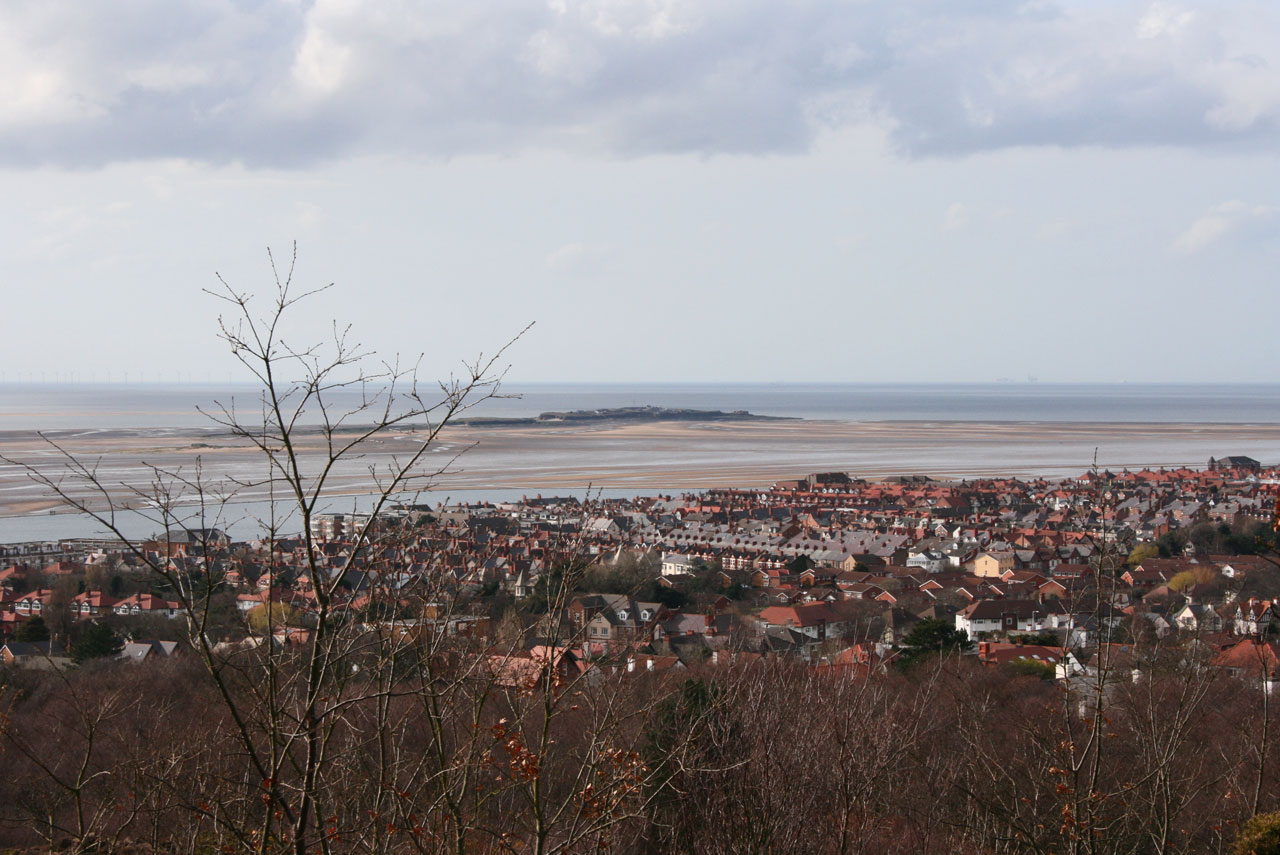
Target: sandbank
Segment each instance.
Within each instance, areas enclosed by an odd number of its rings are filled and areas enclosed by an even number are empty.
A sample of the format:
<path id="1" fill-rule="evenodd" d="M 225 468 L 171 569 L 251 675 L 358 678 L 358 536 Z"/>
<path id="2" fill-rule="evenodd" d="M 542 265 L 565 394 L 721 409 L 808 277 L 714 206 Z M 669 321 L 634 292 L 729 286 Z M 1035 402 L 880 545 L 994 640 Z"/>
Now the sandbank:
<path id="1" fill-rule="evenodd" d="M 871 479 L 900 474 L 924 474 L 943 479 L 995 475 L 1070 477 L 1086 472 L 1094 462 L 1109 469 L 1189 465 L 1204 466 L 1209 457 L 1244 453 L 1269 463 L 1280 458 L 1280 424 L 1191 424 L 1068 422 L 863 422 L 806 420 L 769 422 L 678 422 L 502 427 L 457 426 L 444 431 L 423 458 L 416 486 L 447 490 L 583 491 L 588 487 L 635 490 L 636 494 L 719 486 L 760 487 L 818 471 L 844 471 Z M 229 489 L 230 478 L 249 485 L 238 488 L 238 500 L 263 500 L 269 493 L 259 482 L 269 474 L 260 452 L 226 432 L 209 429 L 49 431 L 46 438 L 96 471 L 113 502 L 135 506 L 153 492 L 158 472 Z M 68 472 L 62 454 L 34 431 L 0 432 L 0 456 L 18 463 L 0 463 L 0 515 L 23 515 L 63 508 L 48 488 L 32 482 L 24 465 L 60 482 L 69 495 L 99 510 L 108 502 L 95 488 Z M 362 494 L 371 490 L 370 466 L 379 471 L 415 452 L 424 434 L 401 429 L 360 445 L 361 455 L 334 470 L 330 484 L 334 495 Z M 304 468 L 315 472 L 325 458 L 324 438 L 313 432 L 296 437 Z"/>

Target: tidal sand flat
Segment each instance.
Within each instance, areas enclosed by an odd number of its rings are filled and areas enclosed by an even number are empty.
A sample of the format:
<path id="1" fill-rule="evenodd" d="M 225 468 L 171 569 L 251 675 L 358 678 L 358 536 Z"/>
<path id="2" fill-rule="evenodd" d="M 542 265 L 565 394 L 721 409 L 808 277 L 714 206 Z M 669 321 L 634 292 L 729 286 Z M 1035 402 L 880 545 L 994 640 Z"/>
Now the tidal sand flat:
<path id="1" fill-rule="evenodd" d="M 424 456 L 415 487 L 448 490 L 584 491 L 588 486 L 637 492 L 718 486 L 755 487 L 817 471 L 838 470 L 869 478 L 911 473 L 953 479 L 998 474 L 1063 477 L 1080 475 L 1094 463 L 1112 469 L 1205 464 L 1209 457 L 1244 453 L 1267 462 L 1280 458 L 1280 424 L 1179 424 L 1084 422 L 795 421 L 765 422 L 676 422 L 498 427 L 464 425 L 445 430 Z M 17 462 L 0 464 L 0 516 L 63 511 L 64 503 L 45 486 L 34 482 L 20 464 L 32 466 L 89 506 L 101 509 L 110 501 L 136 507 L 155 491 L 156 469 L 205 484 L 240 501 L 263 501 L 271 496 L 263 481 L 270 473 L 259 453 L 244 441 L 216 429 L 58 430 L 45 435 L 94 470 L 106 494 L 66 472 L 65 457 L 33 431 L 0 431 L 0 455 Z M 379 470 L 412 454 L 421 444 L 423 434 L 401 430 L 361 444 L 360 454 L 334 469 L 329 486 L 335 495 L 360 495 L 374 488 L 370 467 Z M 315 472 L 325 458 L 325 443 L 317 433 L 303 433 L 298 444 L 304 466 Z"/>

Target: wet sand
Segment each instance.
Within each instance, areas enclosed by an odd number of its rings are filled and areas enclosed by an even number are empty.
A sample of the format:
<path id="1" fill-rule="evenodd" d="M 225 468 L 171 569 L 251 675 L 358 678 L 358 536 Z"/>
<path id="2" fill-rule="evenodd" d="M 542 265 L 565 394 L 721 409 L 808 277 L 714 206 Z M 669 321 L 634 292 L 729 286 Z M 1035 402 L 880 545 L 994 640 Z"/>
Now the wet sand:
<path id="1" fill-rule="evenodd" d="M 1247 454 L 1269 463 L 1280 458 L 1280 425 L 1105 423 L 1033 423 L 781 421 L 728 423 L 670 422 L 568 426 L 488 427 L 462 426 L 446 430 L 424 456 L 414 486 L 445 490 L 585 490 L 588 486 L 646 494 L 659 490 L 720 486 L 757 487 L 819 471 L 846 471 L 869 478 L 921 473 L 942 478 L 1000 474 L 1076 476 L 1090 468 L 1097 448 L 1098 464 L 1111 469 L 1205 464 L 1210 456 Z M 184 479 L 189 494 L 197 483 L 241 501 L 262 501 L 271 495 L 263 482 L 269 471 L 260 452 L 228 435 L 213 430 L 53 431 L 46 436 L 93 470 L 115 504 L 138 507 L 155 494 L 157 481 Z M 35 432 L 0 432 L 0 456 L 25 464 L 61 484 L 70 497 L 101 510 L 108 502 L 96 487 L 67 469 L 67 460 Z M 376 472 L 413 454 L 423 435 L 401 431 L 361 444 L 361 455 L 335 467 L 328 486 L 334 496 L 370 493 Z M 66 505 L 48 487 L 33 482 L 22 466 L 0 462 L 0 516 L 64 511 Z M 327 454 L 321 436 L 305 433 L 298 444 L 304 471 L 317 473 Z"/>

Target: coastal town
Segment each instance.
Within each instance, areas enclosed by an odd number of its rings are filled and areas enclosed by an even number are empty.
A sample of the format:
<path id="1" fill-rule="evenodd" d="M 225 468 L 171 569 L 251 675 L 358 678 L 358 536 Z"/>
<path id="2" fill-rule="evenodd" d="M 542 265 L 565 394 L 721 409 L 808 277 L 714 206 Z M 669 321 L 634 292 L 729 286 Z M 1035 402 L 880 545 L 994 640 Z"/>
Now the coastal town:
<path id="1" fill-rule="evenodd" d="M 632 498 L 532 494 L 502 502 L 388 504 L 380 513 L 318 513 L 277 537 L 241 540 L 216 527 L 170 527 L 142 540 L 86 539 L 4 544 L 0 577 L 0 689 L 12 706 L 3 736 L 12 774 L 0 789 L 0 822 L 11 840 L 68 851 L 135 851 L 99 846 L 100 839 L 151 840 L 152 851 L 297 851 L 290 841 L 319 836 L 335 852 L 925 852 L 939 839 L 955 851 L 1051 853 L 1105 829 L 1113 851 L 1248 852 L 1260 810 L 1276 793 L 1275 691 L 1280 675 L 1280 567 L 1276 540 L 1280 466 L 1233 454 L 1199 467 L 1083 472 L 1073 478 L 863 478 L 852 472 L 818 472 L 755 489 L 724 488 Z M 308 792 L 325 801 L 323 819 L 300 831 L 282 807 Z M 272 847 L 236 846 L 238 828 L 272 822 Z M 1176 821 L 1177 845 L 1143 848 Z"/>
<path id="2" fill-rule="evenodd" d="M 0 153 L 6 310 L 0 409 L 0 855 L 1280 855 L 1280 295 L 1276 286 L 1280 133 L 1280 4 L 1260 2 L 691 2 L 682 0 L 134 2 L 0 2 Z"/>
<path id="3" fill-rule="evenodd" d="M 890 672 L 919 641 L 920 630 L 943 626 L 964 634 L 955 650 L 990 666 L 1018 664 L 1049 679 L 1069 680 L 1095 667 L 1098 651 L 1112 645 L 1195 643 L 1211 651 L 1210 663 L 1274 683 L 1280 651 L 1275 632 L 1280 586 L 1274 531 L 1280 468 L 1232 455 L 1199 468 L 1088 473 L 1066 480 L 993 478 L 945 482 L 918 475 L 870 481 L 842 472 L 818 473 L 763 489 L 720 489 L 626 500 L 535 496 L 504 503 L 397 506 L 375 521 L 357 513 L 313 516 L 309 534 L 238 543 L 218 529 L 172 529 L 142 543 L 84 540 L 4 544 L 0 594 L 1 657 L 9 665 L 57 669 L 81 660 L 89 626 L 108 627 L 106 651 L 135 663 L 185 653 L 190 603 L 151 569 L 158 563 L 178 577 L 207 583 L 217 617 L 204 631 L 232 646 L 269 634 L 274 644 L 306 644 L 319 600 L 307 548 L 321 555 L 320 582 L 336 582 L 326 606 L 374 629 L 388 621 L 490 640 L 497 669 L 513 658 L 587 671 L 698 669 L 748 659 L 783 658 L 851 677 Z M 558 609 L 554 638 L 547 638 L 550 609 Z M 396 534 L 385 548 L 371 549 L 377 537 Z"/>

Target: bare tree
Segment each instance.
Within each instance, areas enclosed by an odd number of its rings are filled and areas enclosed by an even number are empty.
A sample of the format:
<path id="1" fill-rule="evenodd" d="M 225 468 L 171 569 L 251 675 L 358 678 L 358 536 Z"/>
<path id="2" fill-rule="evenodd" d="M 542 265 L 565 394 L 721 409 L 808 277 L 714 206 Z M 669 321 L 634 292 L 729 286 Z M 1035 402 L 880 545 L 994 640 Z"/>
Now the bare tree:
<path id="1" fill-rule="evenodd" d="M 566 537 L 546 559 L 556 572 L 532 652 L 521 634 L 496 647 L 468 631 L 470 594 L 436 548 L 448 534 L 390 512 L 397 503 L 410 505 L 457 457 L 431 463 L 442 431 L 477 403 L 500 395 L 503 349 L 464 365 L 461 374 L 430 386 L 419 381 L 418 366 L 379 360 L 336 324 L 327 343 L 294 346 L 288 324 L 297 304 L 317 293 L 295 288 L 292 264 L 280 271 L 272 258 L 273 295 L 261 315 L 252 297 L 224 282 L 210 294 L 225 306 L 218 333 L 261 390 L 252 408 L 231 400 L 205 411 L 211 421 L 257 454 L 259 473 L 212 476 L 199 463 L 191 470 L 153 466 L 147 489 L 109 483 L 96 464 L 54 444 L 65 465 L 60 472 L 28 466 L 30 476 L 113 532 L 180 604 L 188 635 L 218 706 L 215 752 L 173 757 L 166 776 L 152 766 L 85 766 L 76 777 L 48 769 L 59 797 L 77 801 L 86 774 L 123 787 L 130 776 L 150 782 L 147 810 L 122 825 L 91 821 L 77 805 L 65 833 L 85 846 L 109 828 L 141 834 L 142 818 L 164 816 L 174 829 L 163 845 L 250 852 L 569 852 L 615 844 L 644 817 L 658 789 L 653 783 L 681 760 L 685 734 L 668 746 L 660 764 L 642 757 L 648 713 L 668 692 L 660 676 L 627 674 L 619 661 L 587 663 L 583 633 L 564 618 L 586 564 L 580 539 Z M 238 639 L 223 639 L 226 561 L 217 530 L 235 515 L 236 500 L 267 495 L 260 548 L 239 555 L 240 567 L 257 566 L 263 597 Z M 358 526 L 339 553 L 325 548 L 315 523 L 332 498 L 357 483 L 368 490 Z M 122 515 L 141 507 L 163 533 L 150 542 L 127 538 Z M 358 599 L 347 590 L 354 577 L 362 590 Z"/>
<path id="2" fill-rule="evenodd" d="M 328 850 L 325 819 L 337 813 L 334 775 L 349 761 L 343 751 L 362 747 L 352 723 L 353 710 L 373 705 L 384 729 L 397 688 L 386 679 L 388 657 L 396 653 L 347 620 L 340 592 L 347 572 L 391 556 L 404 539 L 385 514 L 395 502 L 414 498 L 453 462 L 427 465 L 442 430 L 468 409 L 500 394 L 503 349 L 465 364 L 460 374 L 430 385 L 419 380 L 419 365 L 381 359 L 352 340 L 348 329 L 335 325 L 329 342 L 295 345 L 285 337 L 292 310 L 318 292 L 299 290 L 293 280 L 295 255 L 284 271 L 270 258 L 275 290 L 261 315 L 253 298 L 219 278 L 221 288 L 208 292 L 227 307 L 218 322 L 221 338 L 259 386 L 260 396 L 251 410 L 232 400 L 206 411 L 212 422 L 257 451 L 262 475 L 211 479 L 201 470 L 152 468 L 151 488 L 143 490 L 107 483 L 94 461 L 81 460 L 50 440 L 66 464 L 59 473 L 27 466 L 31 477 L 114 533 L 177 597 L 188 625 L 189 637 L 226 709 L 248 774 L 243 783 L 261 795 L 253 806 L 241 795 L 203 811 L 209 820 L 240 847 L 252 852 Z M 264 491 L 271 501 L 262 523 L 268 574 L 277 571 L 285 536 L 293 536 L 312 601 L 305 631 L 290 632 L 269 608 L 266 630 L 235 650 L 224 649 L 211 632 L 213 608 L 221 580 L 208 562 L 175 561 L 174 535 L 193 529 L 199 534 L 185 555 L 213 556 L 212 531 L 232 518 L 235 499 Z M 335 566 L 315 538 L 313 522 L 331 499 L 338 482 L 360 472 L 369 492 L 364 519 L 344 560 Z M 157 549 L 127 537 L 121 524 L 125 510 L 142 506 L 164 534 Z M 388 454 L 377 445 L 392 432 L 407 438 Z M 371 659 L 377 667 L 361 672 L 357 663 Z M 273 580 L 267 585 L 268 603 L 277 594 Z M 77 837 L 89 834 L 78 820 Z"/>

